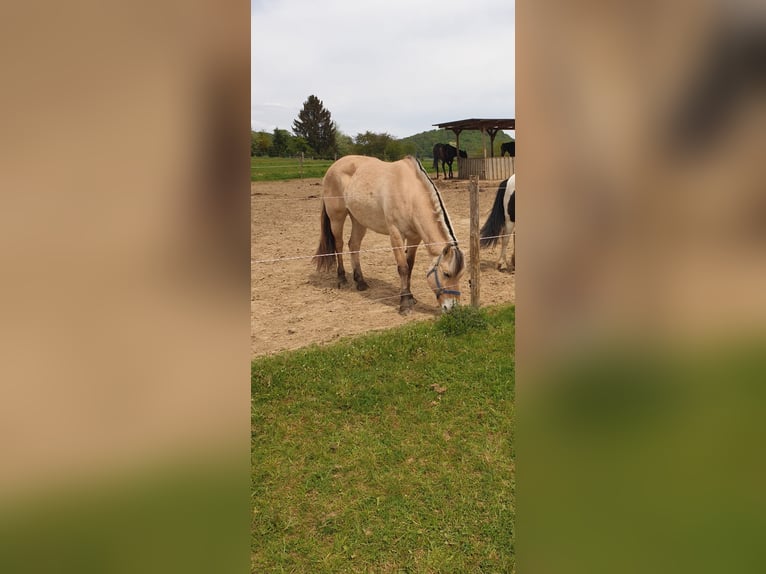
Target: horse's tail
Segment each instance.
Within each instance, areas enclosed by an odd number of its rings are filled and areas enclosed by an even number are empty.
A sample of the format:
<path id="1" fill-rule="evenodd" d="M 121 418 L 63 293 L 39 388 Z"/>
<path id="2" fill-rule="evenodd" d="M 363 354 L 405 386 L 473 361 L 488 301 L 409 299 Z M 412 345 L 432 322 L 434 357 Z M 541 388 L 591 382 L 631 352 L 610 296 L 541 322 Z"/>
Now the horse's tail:
<path id="1" fill-rule="evenodd" d="M 440 149 L 439 144 L 435 144 L 433 150 L 433 169 L 436 170 L 437 176 L 437 180 L 438 178 L 438 163 L 440 154 L 439 153 Z"/>
<path id="2" fill-rule="evenodd" d="M 330 271 L 335 267 L 336 261 L 336 245 L 334 236 L 332 232 L 331 224 L 324 200 L 322 202 L 322 210 L 320 218 L 320 242 L 316 253 L 312 260 L 316 265 L 318 271 Z"/>
<path id="3" fill-rule="evenodd" d="M 508 184 L 508 179 L 500 184 L 496 194 L 492 209 L 480 231 L 480 247 L 493 247 L 498 243 L 499 236 L 504 229 L 505 223 L 505 218 L 503 202 L 504 195 Z"/>

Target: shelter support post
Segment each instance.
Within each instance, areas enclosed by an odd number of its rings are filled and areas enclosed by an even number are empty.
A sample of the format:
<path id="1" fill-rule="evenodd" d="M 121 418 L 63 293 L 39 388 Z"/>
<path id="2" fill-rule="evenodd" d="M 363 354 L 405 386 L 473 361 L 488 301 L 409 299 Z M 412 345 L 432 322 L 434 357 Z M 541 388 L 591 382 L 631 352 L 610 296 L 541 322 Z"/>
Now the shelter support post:
<path id="1" fill-rule="evenodd" d="M 498 128 L 488 128 L 487 131 L 490 137 L 490 157 L 494 157 L 494 144 L 495 138 L 499 130 Z"/>

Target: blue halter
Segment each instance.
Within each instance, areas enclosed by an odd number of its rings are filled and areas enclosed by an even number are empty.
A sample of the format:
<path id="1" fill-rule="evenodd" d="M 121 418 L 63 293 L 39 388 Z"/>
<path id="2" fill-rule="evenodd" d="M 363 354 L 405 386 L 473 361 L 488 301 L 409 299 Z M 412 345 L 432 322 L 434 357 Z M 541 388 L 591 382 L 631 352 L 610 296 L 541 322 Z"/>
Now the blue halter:
<path id="1" fill-rule="evenodd" d="M 462 292 L 455 290 L 447 289 L 441 286 L 439 279 L 439 274 L 438 269 L 440 261 L 441 261 L 442 255 L 440 254 L 437 260 L 432 268 L 427 272 L 426 277 L 430 276 L 433 272 L 435 278 L 436 288 L 436 296 L 437 300 L 443 294 L 447 294 L 451 295 L 460 296 Z"/>

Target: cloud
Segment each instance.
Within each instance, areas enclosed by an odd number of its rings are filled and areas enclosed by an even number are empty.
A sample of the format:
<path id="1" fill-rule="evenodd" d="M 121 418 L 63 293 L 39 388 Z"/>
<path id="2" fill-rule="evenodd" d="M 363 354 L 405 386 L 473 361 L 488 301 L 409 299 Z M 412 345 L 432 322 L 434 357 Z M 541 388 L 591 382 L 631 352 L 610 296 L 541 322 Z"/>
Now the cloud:
<path id="1" fill-rule="evenodd" d="M 431 129 L 434 123 L 471 117 L 515 117 L 515 3 L 499 0 L 478 0 L 460 3 L 428 0 L 413 3 L 409 0 L 367 1 L 330 0 L 320 3 L 311 0 L 251 1 L 252 21 L 252 108 L 251 123 L 255 129 L 289 128 L 308 96 L 314 94 L 322 100 L 343 132 L 351 135 L 368 130 L 387 133 L 400 137 Z"/>

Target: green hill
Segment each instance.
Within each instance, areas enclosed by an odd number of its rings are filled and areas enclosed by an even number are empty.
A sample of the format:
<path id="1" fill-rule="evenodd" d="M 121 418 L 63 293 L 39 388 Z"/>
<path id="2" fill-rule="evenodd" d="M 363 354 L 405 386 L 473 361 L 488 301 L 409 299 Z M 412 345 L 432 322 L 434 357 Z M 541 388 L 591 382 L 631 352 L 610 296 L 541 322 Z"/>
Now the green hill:
<path id="1" fill-rule="evenodd" d="M 421 159 L 426 158 L 432 158 L 432 154 L 433 146 L 437 143 L 450 143 L 455 146 L 455 134 L 450 130 L 437 129 L 419 133 L 399 140 L 401 143 L 411 143 L 414 145 L 418 155 Z M 482 137 L 481 132 L 472 130 L 466 130 L 460 133 L 460 148 L 466 151 L 469 158 L 483 157 Z M 494 142 L 495 152 L 495 156 L 500 156 L 500 147 L 502 143 L 513 140 L 514 139 L 502 131 L 497 134 Z M 488 146 L 490 141 L 489 136 L 485 136 Z"/>

